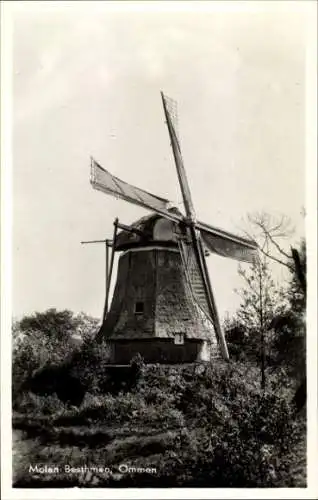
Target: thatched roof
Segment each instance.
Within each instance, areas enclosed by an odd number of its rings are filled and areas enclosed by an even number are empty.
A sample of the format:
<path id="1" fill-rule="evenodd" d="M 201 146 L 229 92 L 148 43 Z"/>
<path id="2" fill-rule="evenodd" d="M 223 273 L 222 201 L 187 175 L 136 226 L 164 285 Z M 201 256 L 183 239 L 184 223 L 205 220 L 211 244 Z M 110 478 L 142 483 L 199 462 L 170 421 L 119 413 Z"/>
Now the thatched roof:
<path id="1" fill-rule="evenodd" d="M 216 341 L 213 325 L 192 295 L 188 285 L 180 254 L 177 249 L 163 247 L 142 252 L 133 250 L 120 256 L 117 280 L 111 307 L 102 329 L 102 335 L 109 339 L 150 339 L 159 338 L 163 339 L 174 338 L 176 333 L 183 333 L 186 338 Z M 134 310 L 136 302 L 141 300 L 144 304 L 144 313 L 140 315 L 135 314 Z"/>

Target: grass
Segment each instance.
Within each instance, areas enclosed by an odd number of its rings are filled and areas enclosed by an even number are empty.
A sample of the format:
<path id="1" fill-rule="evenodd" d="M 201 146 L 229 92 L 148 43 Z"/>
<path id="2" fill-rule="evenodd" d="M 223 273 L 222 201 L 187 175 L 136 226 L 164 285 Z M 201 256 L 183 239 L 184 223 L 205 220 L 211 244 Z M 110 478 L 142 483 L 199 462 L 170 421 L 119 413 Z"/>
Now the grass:
<path id="1" fill-rule="evenodd" d="M 117 481 L 122 478 L 122 474 L 115 474 L 115 478 L 106 474 L 95 474 L 85 479 L 81 473 L 71 474 L 63 472 L 64 466 L 70 464 L 74 467 L 80 467 L 86 464 L 108 466 L 115 472 L 122 462 L 137 466 L 141 459 L 142 467 L 151 465 L 152 456 L 164 453 L 174 448 L 174 440 L 177 430 L 161 432 L 153 428 L 145 429 L 141 428 L 121 427 L 106 428 L 99 426 L 83 426 L 70 428 L 56 427 L 49 429 L 41 425 L 32 425 L 28 430 L 25 424 L 23 430 L 14 429 L 15 437 L 14 482 L 15 487 L 39 486 L 44 487 L 48 485 L 56 487 L 60 486 L 79 486 L 85 482 L 86 487 L 102 483 L 107 485 L 110 481 Z M 60 468 L 61 472 L 56 476 L 49 474 L 29 474 L 29 464 L 39 464 L 46 465 L 57 464 Z"/>

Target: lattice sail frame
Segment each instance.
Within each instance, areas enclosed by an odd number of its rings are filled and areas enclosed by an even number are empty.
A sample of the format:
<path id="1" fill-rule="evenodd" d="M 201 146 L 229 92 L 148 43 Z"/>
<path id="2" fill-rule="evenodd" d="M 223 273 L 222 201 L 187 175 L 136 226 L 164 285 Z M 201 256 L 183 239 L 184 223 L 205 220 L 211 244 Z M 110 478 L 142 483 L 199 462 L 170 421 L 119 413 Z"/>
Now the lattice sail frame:
<path id="1" fill-rule="evenodd" d="M 203 312 L 208 320 L 211 322 L 208 303 L 205 295 L 199 292 L 198 285 L 197 287 L 198 281 L 199 271 L 197 261 L 195 257 L 192 245 L 185 241 L 179 237 L 178 242 L 180 252 L 183 264 L 187 282 L 191 293 L 197 305 Z"/>
<path id="2" fill-rule="evenodd" d="M 178 106 L 177 101 L 169 97 L 164 94 L 164 98 L 166 103 L 167 110 L 170 116 L 179 144 L 180 145 L 179 127 L 178 110 Z"/>
<path id="3" fill-rule="evenodd" d="M 94 188 L 103 192 L 111 195 L 118 199 L 123 199 L 137 205 L 157 211 L 160 211 L 166 214 L 171 205 L 170 201 L 164 198 L 155 195 L 123 181 L 109 172 L 98 164 L 92 157 L 91 160 L 90 182 Z"/>

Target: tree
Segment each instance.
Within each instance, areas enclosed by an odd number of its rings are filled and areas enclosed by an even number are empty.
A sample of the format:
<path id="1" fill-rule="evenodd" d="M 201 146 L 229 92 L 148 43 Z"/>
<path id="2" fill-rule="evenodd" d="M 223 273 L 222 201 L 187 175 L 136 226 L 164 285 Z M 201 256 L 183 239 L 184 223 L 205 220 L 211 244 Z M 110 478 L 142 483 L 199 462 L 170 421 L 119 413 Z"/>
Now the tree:
<path id="1" fill-rule="evenodd" d="M 73 314 L 70 310 L 57 311 L 54 307 L 44 312 L 36 312 L 30 316 L 26 316 L 21 320 L 19 325 L 22 332 L 27 335 L 31 332 L 40 332 L 48 338 L 59 340 L 68 339 L 75 332 L 75 328 Z"/>
<path id="2" fill-rule="evenodd" d="M 266 359 L 272 364 L 281 364 L 291 369 L 289 373 L 297 371 L 299 364 L 304 365 L 302 356 L 298 356 L 301 342 L 299 337 L 305 337 L 304 316 L 306 301 L 306 250 L 305 241 L 301 242 L 299 249 L 290 246 L 290 238 L 295 234 L 291 222 L 286 216 L 274 216 L 264 212 L 247 215 L 245 234 L 258 242 L 259 252 L 259 260 L 247 272 L 239 268 L 239 272 L 245 283 L 244 288 L 239 292 L 242 298 L 242 302 L 234 321 L 230 322 L 226 327 L 230 350 L 234 351 L 235 357 L 242 357 L 242 352 L 251 358 L 251 353 L 262 353 L 261 362 L 263 366 L 265 360 L 264 351 L 266 347 L 267 352 Z M 279 287 L 275 285 L 272 276 L 274 271 L 279 272 L 279 268 L 287 271 L 284 282 Z M 259 345 L 255 345 L 256 338 Z"/>
<path id="3" fill-rule="evenodd" d="M 245 229 L 245 233 L 251 238 L 257 241 L 260 252 L 263 256 L 268 258 L 272 262 L 277 264 L 289 271 L 291 277 L 290 298 L 293 294 L 301 301 L 300 308 L 298 303 L 297 309 L 304 311 L 306 303 L 306 247 L 305 238 L 301 239 L 298 249 L 288 244 L 295 231 L 291 223 L 290 219 L 283 215 L 279 216 L 274 216 L 264 212 L 258 212 L 260 213 L 248 214 L 247 218 L 248 224 L 248 229 Z M 295 306 L 296 302 L 292 305 Z"/>
<path id="4" fill-rule="evenodd" d="M 244 282 L 244 287 L 236 292 L 241 296 L 242 301 L 236 314 L 235 319 L 230 328 L 227 328 L 227 338 L 230 344 L 236 344 L 242 350 L 248 359 L 261 363 L 261 379 L 263 390 L 265 387 L 265 364 L 266 352 L 270 349 L 272 341 L 271 330 L 271 324 L 276 315 L 282 312 L 284 305 L 281 300 L 281 295 L 280 291 L 273 281 L 268 263 L 268 258 L 264 255 L 254 261 L 253 265 L 247 271 L 239 266 L 239 273 Z"/>
<path id="5" fill-rule="evenodd" d="M 299 251 L 295 248 L 291 248 L 294 263 L 294 267 L 291 271 L 291 281 L 289 291 L 289 297 L 291 308 L 295 311 L 300 314 L 304 313 L 306 309 L 306 300 L 307 282 L 306 275 L 307 271 L 306 258 L 306 243 L 303 238 L 300 244 Z"/>
<path id="6" fill-rule="evenodd" d="M 291 222 L 287 217 L 283 216 L 276 217 L 265 212 L 258 212 L 247 216 L 248 226 L 244 233 L 258 242 L 260 255 L 272 264 L 288 270 L 287 283 L 281 291 L 281 302 L 283 306 L 273 317 L 269 327 L 270 331 L 273 332 L 271 345 L 272 357 L 271 362 L 275 361 L 276 365 L 287 369 L 287 373 L 294 379 L 300 381 L 294 398 L 297 408 L 301 407 L 306 399 L 306 322 L 305 318 L 306 306 L 306 244 L 303 238 L 300 243 L 298 248 L 290 245 L 289 241 L 295 232 Z M 230 330 L 229 340 L 242 341 L 242 335 L 238 335 L 241 327 L 237 326 Z"/>
<path id="7" fill-rule="evenodd" d="M 282 314 L 277 316 L 273 321 L 272 326 L 276 334 L 275 343 L 275 347 L 277 354 L 277 363 L 286 367 L 290 375 L 296 379 L 300 379 L 300 387 L 306 387 L 306 318 L 305 314 L 306 310 L 306 245 L 304 240 L 302 240 L 298 249 L 292 248 L 292 254 L 294 261 L 294 267 L 290 271 L 290 276 L 289 285 L 286 291 L 286 296 L 288 303 L 288 309 Z"/>
<path id="8" fill-rule="evenodd" d="M 253 239 L 258 242 L 260 253 L 271 261 L 287 268 L 292 272 L 295 267 L 293 258 L 289 248 L 287 248 L 286 242 L 289 242 L 295 231 L 289 218 L 284 215 L 276 216 L 269 214 L 266 212 L 257 212 L 252 214 L 247 214 L 247 221 L 245 224 L 246 227 L 244 231 L 248 237 Z"/>
<path id="9" fill-rule="evenodd" d="M 256 331 L 262 328 L 266 331 L 270 329 L 271 322 L 277 313 L 282 310 L 281 297 L 281 293 L 279 289 L 275 284 L 266 258 L 260 258 L 255 260 L 250 269 L 246 270 L 239 266 L 239 274 L 242 278 L 245 286 L 236 292 L 241 296 L 242 301 L 237 312 L 237 318 L 244 327 L 247 334 L 251 334 Z"/>
<path id="10" fill-rule="evenodd" d="M 15 322 L 13 330 L 14 336 L 17 337 L 17 329 L 22 336 L 39 334 L 53 341 L 69 341 L 71 338 L 84 341 L 92 338 L 96 335 L 99 325 L 99 320 L 84 313 L 80 313 L 75 315 L 69 310 L 57 311 L 54 307 L 43 312 L 36 312 L 31 315 L 23 317 L 20 322 Z"/>
<path id="11" fill-rule="evenodd" d="M 280 267 L 288 270 L 288 276 L 286 280 L 289 283 L 285 289 L 287 299 L 290 303 L 290 309 L 302 315 L 304 314 L 306 306 L 306 244 L 304 239 L 301 240 L 298 248 L 291 246 L 289 242 L 294 233 L 294 229 L 289 219 L 285 215 L 278 216 L 274 216 L 264 212 L 258 212 L 247 216 L 248 227 L 244 232 L 251 238 L 257 241 L 260 253 L 264 257 L 269 258 L 268 262 L 272 262 Z"/>
<path id="12" fill-rule="evenodd" d="M 75 315 L 69 310 L 58 311 L 55 309 L 48 309 L 47 311 L 41 312 L 36 312 L 31 315 L 23 317 L 20 321 L 14 321 L 12 330 L 13 350 L 12 383 L 13 393 L 17 396 L 27 380 L 31 378 L 37 371 L 54 366 L 59 367 L 68 363 L 80 348 L 82 344 L 87 344 L 96 334 L 100 321 L 83 313 Z"/>

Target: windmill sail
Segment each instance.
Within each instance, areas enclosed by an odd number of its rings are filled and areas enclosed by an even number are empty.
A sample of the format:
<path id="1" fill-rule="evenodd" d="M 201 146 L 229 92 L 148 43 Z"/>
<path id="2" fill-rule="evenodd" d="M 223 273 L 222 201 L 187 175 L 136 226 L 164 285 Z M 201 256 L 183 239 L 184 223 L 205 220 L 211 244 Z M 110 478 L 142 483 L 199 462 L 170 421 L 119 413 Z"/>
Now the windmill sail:
<path id="1" fill-rule="evenodd" d="M 182 217 L 168 211 L 170 206 L 172 205 L 169 200 L 159 197 L 137 187 L 127 183 L 116 177 L 102 167 L 92 158 L 91 161 L 91 175 L 90 182 L 94 188 L 108 194 L 112 195 L 117 198 L 123 199 L 141 207 L 152 210 L 168 218 L 177 222 L 181 221 Z"/>
<path id="2" fill-rule="evenodd" d="M 257 244 L 250 240 L 246 240 L 235 235 L 211 228 L 207 229 L 208 226 L 198 221 L 197 226 L 200 230 L 202 240 L 211 252 L 221 256 L 231 258 L 241 262 L 252 263 L 257 255 Z"/>
<path id="3" fill-rule="evenodd" d="M 240 261 L 252 263 L 255 257 L 257 249 L 257 245 L 253 242 L 239 237 L 221 230 L 212 227 L 200 222 L 195 222 L 195 214 L 190 189 L 188 183 L 181 153 L 180 144 L 177 132 L 177 118 L 176 103 L 161 92 L 162 100 L 172 147 L 180 185 L 187 217 L 194 223 L 196 228 L 200 229 L 202 239 L 211 252 Z"/>
<path id="4" fill-rule="evenodd" d="M 191 293 L 197 304 L 204 313 L 207 318 L 212 322 L 212 319 L 209 311 L 209 307 L 206 295 L 195 255 L 193 250 L 193 246 L 185 243 L 181 237 L 178 241 L 180 252 L 182 259 L 187 280 Z"/>
<path id="5" fill-rule="evenodd" d="M 195 221 L 195 214 L 190 191 L 189 185 L 187 179 L 182 157 L 181 152 L 180 145 L 175 126 L 177 122 L 177 115 L 176 110 L 173 115 L 171 113 L 172 107 L 171 105 L 172 99 L 168 98 L 161 92 L 162 100 L 169 133 L 176 167 L 184 205 L 187 216 L 191 221 Z M 176 105 L 174 103 L 174 109 L 176 109 Z"/>
<path id="6" fill-rule="evenodd" d="M 175 130 L 173 117 L 170 115 L 169 106 L 167 99 L 161 91 L 163 106 L 170 138 L 180 186 L 187 218 L 187 222 L 190 232 L 192 243 L 192 249 L 196 263 L 197 273 L 198 278 L 196 286 L 198 290 L 202 290 L 202 298 L 201 302 L 207 304 L 208 316 L 213 322 L 220 347 L 223 356 L 227 361 L 229 358 L 226 342 L 220 323 L 215 303 L 212 289 L 207 269 L 200 233 L 197 231 L 196 218 L 188 182 L 181 153 L 180 144 Z M 191 287 L 194 289 L 194 282 Z"/>

